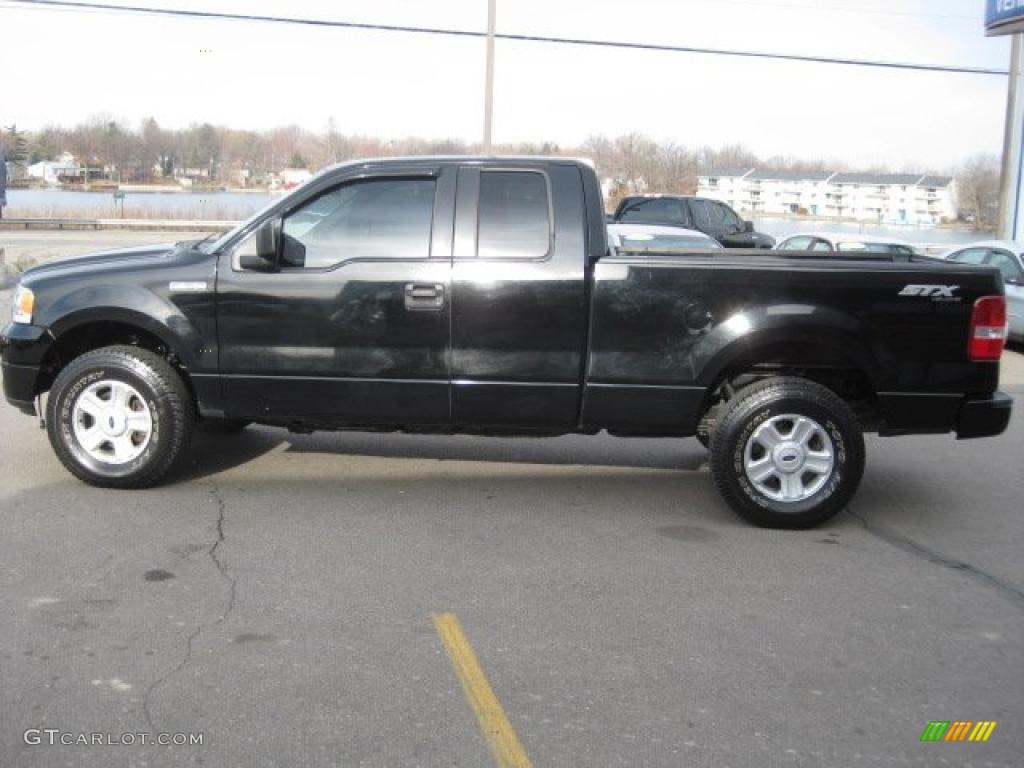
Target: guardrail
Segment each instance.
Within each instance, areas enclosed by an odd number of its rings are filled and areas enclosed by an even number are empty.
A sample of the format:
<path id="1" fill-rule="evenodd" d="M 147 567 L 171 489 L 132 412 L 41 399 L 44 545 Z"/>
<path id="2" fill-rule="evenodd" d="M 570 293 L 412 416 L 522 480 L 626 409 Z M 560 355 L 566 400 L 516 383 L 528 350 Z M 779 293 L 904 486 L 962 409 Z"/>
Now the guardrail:
<path id="1" fill-rule="evenodd" d="M 203 232 L 226 231 L 237 225 L 238 221 L 207 220 L 87 219 L 58 218 L 1 218 L 0 223 L 0 230 L 125 230 L 144 231 L 148 230 L 163 231 L 199 231 Z"/>

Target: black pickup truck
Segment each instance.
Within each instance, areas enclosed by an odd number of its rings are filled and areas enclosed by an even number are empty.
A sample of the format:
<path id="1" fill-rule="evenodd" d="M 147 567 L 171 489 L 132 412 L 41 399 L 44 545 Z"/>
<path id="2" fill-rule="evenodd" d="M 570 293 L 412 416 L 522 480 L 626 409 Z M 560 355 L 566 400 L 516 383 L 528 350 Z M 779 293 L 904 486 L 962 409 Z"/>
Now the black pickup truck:
<path id="1" fill-rule="evenodd" d="M 44 417 L 52 446 L 67 469 L 86 482 L 106 487 L 145 487 L 160 481 L 184 451 L 198 419 L 233 429 L 254 421 L 304 432 L 316 429 L 362 429 L 542 436 L 606 431 L 617 436 L 697 437 L 710 448 L 712 476 L 725 499 L 745 518 L 762 526 L 807 527 L 828 518 L 850 499 L 863 476 L 865 430 L 888 435 L 955 432 L 961 439 L 999 434 L 1007 427 L 1012 401 L 996 389 L 1006 321 L 1002 282 L 998 270 L 925 259 L 763 251 L 609 250 L 598 177 L 587 162 L 545 158 L 419 158 L 358 162 L 332 167 L 219 239 L 114 251 L 49 263 L 25 272 L 14 295 L 13 320 L 2 333 L 4 391 L 9 402 L 32 415 L 48 391 Z"/>

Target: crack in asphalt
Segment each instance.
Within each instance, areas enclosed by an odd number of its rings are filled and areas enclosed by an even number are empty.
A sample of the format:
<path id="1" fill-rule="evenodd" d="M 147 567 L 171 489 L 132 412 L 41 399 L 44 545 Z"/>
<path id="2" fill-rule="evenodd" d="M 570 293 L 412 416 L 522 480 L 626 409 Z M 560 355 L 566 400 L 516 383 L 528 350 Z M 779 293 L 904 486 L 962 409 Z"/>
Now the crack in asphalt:
<path id="1" fill-rule="evenodd" d="M 150 705 L 154 694 L 161 686 L 184 669 L 192 659 L 194 642 L 203 631 L 223 623 L 234 608 L 236 598 L 237 580 L 229 574 L 227 567 L 218 554 L 219 547 L 225 540 L 224 528 L 226 504 L 219 493 L 219 488 L 215 480 L 210 480 L 212 487 L 208 494 L 217 501 L 218 511 L 215 529 L 217 536 L 206 552 L 221 577 L 228 585 L 228 599 L 224 610 L 219 617 L 210 622 L 200 622 L 186 640 L 185 654 L 177 665 L 155 681 L 147 688 L 143 702 L 143 714 L 151 732 L 156 730 L 153 722 Z"/>
<path id="2" fill-rule="evenodd" d="M 903 551 L 932 563 L 963 573 L 980 583 L 993 588 L 1005 598 L 1024 607 L 1024 591 L 999 579 L 969 563 L 945 556 L 901 534 L 872 524 L 848 506 L 846 510 L 848 514 L 860 523 L 867 532 Z"/>

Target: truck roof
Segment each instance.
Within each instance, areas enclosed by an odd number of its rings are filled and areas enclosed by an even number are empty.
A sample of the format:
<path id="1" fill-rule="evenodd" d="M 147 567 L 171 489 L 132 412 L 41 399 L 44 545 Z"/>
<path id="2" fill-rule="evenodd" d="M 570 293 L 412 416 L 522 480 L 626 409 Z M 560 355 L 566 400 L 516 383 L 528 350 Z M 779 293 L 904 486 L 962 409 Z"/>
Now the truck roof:
<path id="1" fill-rule="evenodd" d="M 467 164 L 500 162 L 511 165 L 568 164 L 584 166 L 592 170 L 596 169 L 594 163 L 587 158 L 532 155 L 414 155 L 412 156 L 394 156 L 343 161 L 326 167 L 320 171 L 318 175 L 346 167 L 419 164 L 454 163 Z"/>

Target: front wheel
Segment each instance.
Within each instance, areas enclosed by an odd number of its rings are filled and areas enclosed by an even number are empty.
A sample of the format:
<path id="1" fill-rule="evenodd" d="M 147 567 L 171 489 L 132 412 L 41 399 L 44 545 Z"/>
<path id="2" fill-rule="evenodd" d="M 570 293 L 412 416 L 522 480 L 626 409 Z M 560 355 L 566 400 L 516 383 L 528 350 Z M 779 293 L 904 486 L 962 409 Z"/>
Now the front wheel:
<path id="1" fill-rule="evenodd" d="M 187 446 L 193 428 L 193 408 L 188 390 L 180 375 L 164 358 L 150 351 L 130 346 L 111 346 L 87 352 L 71 361 L 59 374 L 51 390 L 47 405 L 47 427 L 51 445 L 66 468 L 83 481 L 100 487 L 139 488 L 155 485 L 170 470 Z"/>
<path id="2" fill-rule="evenodd" d="M 810 528 L 830 518 L 847 505 L 859 486 L 865 464 L 863 435 L 858 420 L 850 407 L 832 391 L 816 383 L 798 378 L 780 377 L 763 381 L 741 390 L 725 406 L 711 438 L 711 468 L 716 485 L 724 498 L 742 517 L 759 526 L 781 528 Z"/>

